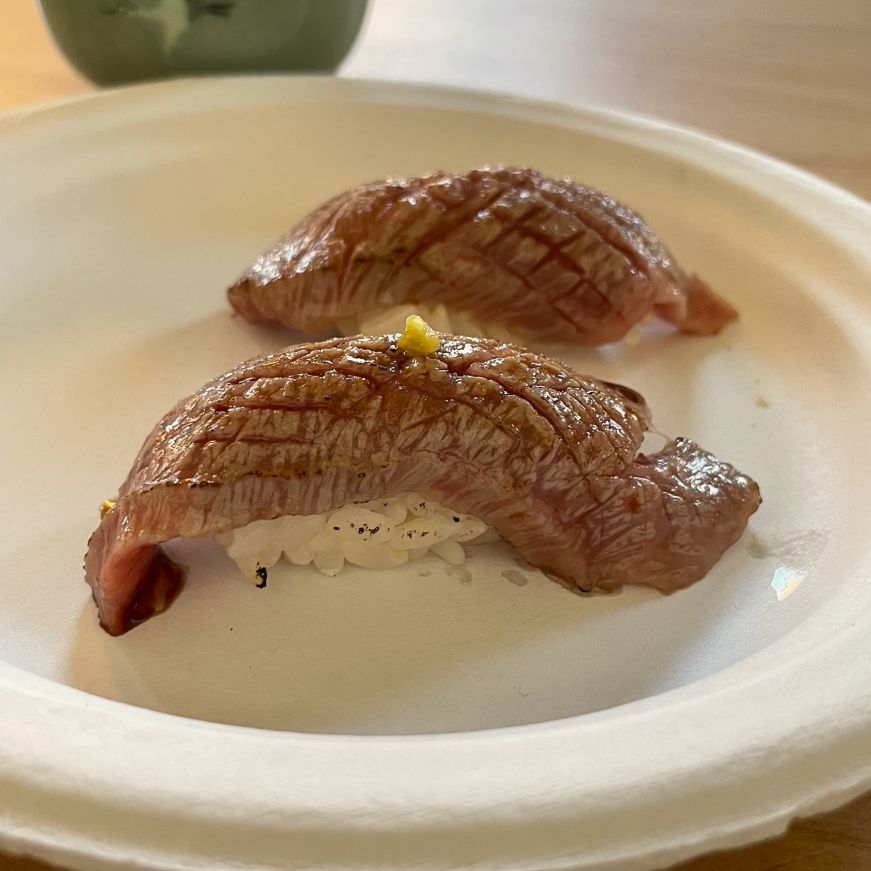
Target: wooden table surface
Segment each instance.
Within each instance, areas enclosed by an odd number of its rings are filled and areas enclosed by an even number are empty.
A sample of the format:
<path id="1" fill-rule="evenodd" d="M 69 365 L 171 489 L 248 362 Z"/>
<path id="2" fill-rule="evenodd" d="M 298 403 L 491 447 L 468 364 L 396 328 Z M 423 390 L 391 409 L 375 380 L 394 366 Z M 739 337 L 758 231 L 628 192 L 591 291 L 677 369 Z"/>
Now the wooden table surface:
<path id="1" fill-rule="evenodd" d="M 871 0 L 563 0 L 375 0 L 363 34 L 342 68 L 342 75 L 403 79 L 482 87 L 565 101 L 590 103 L 638 112 L 680 122 L 755 147 L 806 168 L 871 200 Z M 783 838 L 728 853 L 710 855 L 681 866 L 682 871 L 841 871 L 871 869 L 871 793 L 834 813 L 795 823 Z M 32 0 L 0 0 L 0 110 L 92 91 L 92 86 L 70 69 L 46 35 Z M 0 855 L 1 871 L 46 871 L 46 864 Z"/>

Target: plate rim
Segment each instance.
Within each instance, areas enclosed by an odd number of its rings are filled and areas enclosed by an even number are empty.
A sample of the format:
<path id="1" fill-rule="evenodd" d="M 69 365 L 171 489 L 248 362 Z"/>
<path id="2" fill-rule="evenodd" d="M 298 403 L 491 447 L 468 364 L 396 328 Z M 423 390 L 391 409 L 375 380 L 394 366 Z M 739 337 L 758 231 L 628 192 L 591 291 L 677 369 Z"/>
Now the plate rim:
<path id="1" fill-rule="evenodd" d="M 245 756 L 255 746 L 314 778 L 319 765 L 339 754 L 362 781 L 364 771 L 381 776 L 379 802 L 394 809 L 396 826 L 386 828 L 360 804 L 341 806 L 331 794 L 313 792 L 302 802 L 279 813 L 250 796 L 268 818 L 272 811 L 272 834 L 301 839 L 315 832 L 335 838 L 348 823 L 394 841 L 409 820 L 402 803 L 414 808 L 420 847 L 436 848 L 456 821 L 455 807 L 467 805 L 466 824 L 495 826 L 505 836 L 522 827 L 509 807 L 494 813 L 495 792 L 482 787 L 484 772 L 503 798 L 513 794 L 515 806 L 527 806 L 545 772 L 560 801 L 558 808 L 552 798 L 528 808 L 533 824 L 544 827 L 543 809 L 571 817 L 555 836 L 582 844 L 570 830 L 593 832 L 577 825 L 584 813 L 596 817 L 591 795 L 579 795 L 567 776 L 584 770 L 584 758 L 562 756 L 558 767 L 549 755 L 565 754 L 568 737 L 615 745 L 609 730 L 638 728 L 660 717 L 664 708 L 688 707 L 707 700 L 710 711 L 721 710 L 729 688 L 718 679 L 724 672 L 665 693 L 605 711 L 548 723 L 460 733 L 400 736 L 333 736 L 278 732 L 202 722 L 146 710 L 89 695 L 3 663 L 0 667 L 0 696 L 20 699 L 27 710 L 0 710 L 0 734 L 15 737 L 34 715 L 50 720 L 50 728 L 24 742 L 25 764 L 8 752 L 8 740 L 0 748 L 0 836 L 9 844 L 45 857 L 77 862 L 98 857 L 107 843 L 105 827 L 75 832 L 58 825 L 60 840 L 6 811 L 16 789 L 36 789 L 60 823 L 70 791 L 64 755 L 70 748 L 57 724 L 111 723 L 123 740 L 146 733 L 170 748 L 184 731 L 187 757 L 173 757 L 203 766 L 186 786 L 200 788 L 211 755 L 195 748 L 207 736 Z M 0 149 L 5 135 L 42 122 L 59 111 L 112 110 L 112 100 L 152 99 L 166 93 L 223 90 L 249 92 L 267 84 L 292 96 L 294 89 L 342 93 L 354 103 L 400 97 L 420 105 L 433 105 L 513 117 L 565 127 L 572 118 L 576 128 L 595 133 L 617 129 L 626 134 L 649 134 L 698 158 L 709 152 L 730 160 L 751 178 L 761 178 L 818 198 L 843 219 L 871 229 L 871 203 L 812 174 L 754 150 L 685 127 L 631 113 L 475 89 L 371 79 L 276 75 L 184 79 L 130 86 L 12 110 L 0 115 Z M 638 834 L 633 846 L 622 832 L 622 853 L 614 843 L 535 866 L 541 869 L 607 867 L 643 859 L 645 866 L 687 857 L 702 849 L 731 846 L 749 839 L 779 833 L 794 815 L 823 810 L 855 795 L 871 784 L 871 754 L 862 766 L 844 757 L 843 747 L 871 746 L 871 641 L 871 614 L 860 614 L 852 631 L 839 633 L 823 646 L 780 666 L 780 674 L 792 673 L 813 655 L 817 658 L 815 673 L 835 670 L 845 647 L 866 658 L 870 667 L 853 675 L 853 682 L 822 716 L 813 717 L 799 698 L 790 700 L 806 715 L 799 726 L 828 730 L 829 774 L 820 778 L 819 744 L 793 731 L 794 747 L 779 752 L 793 764 L 799 756 L 816 761 L 814 785 L 796 786 L 796 776 L 782 776 L 781 795 L 766 815 L 755 812 L 719 825 L 697 825 L 671 832 L 671 840 L 659 833 L 655 844 Z M 636 754 L 611 771 L 599 764 L 600 785 L 595 800 L 608 804 L 618 799 L 627 807 L 662 797 L 662 782 L 654 789 L 639 776 L 646 760 Z M 125 815 L 143 810 L 126 784 L 118 790 L 122 767 L 96 773 L 82 764 L 99 760 L 98 747 L 87 745 L 76 762 L 87 791 L 100 790 L 104 808 Z M 742 782 L 729 784 L 721 802 L 755 777 L 759 755 L 776 754 L 786 730 L 771 730 L 771 723 L 745 741 L 744 752 L 753 762 L 728 773 Z M 701 789 L 691 776 L 694 770 L 727 763 L 732 757 L 702 752 L 697 736 L 687 735 L 690 745 L 699 744 L 683 761 L 683 767 L 666 778 L 670 788 Z M 454 782 L 439 782 L 439 796 L 417 794 L 409 770 L 430 771 L 435 757 L 459 778 Z M 141 843 L 137 859 L 154 867 L 194 867 L 195 856 L 173 858 Z M 155 793 L 177 814 L 199 795 L 196 791 L 166 796 L 155 783 Z M 525 771 L 513 770 L 514 782 L 505 783 L 504 757 L 508 753 L 523 755 Z M 187 820 L 213 832 L 222 808 L 210 805 L 211 817 L 200 812 Z M 259 772 L 261 794 L 279 801 L 254 755 L 250 770 Z M 37 769 L 42 775 L 40 782 L 25 784 L 22 775 Z M 310 828 L 301 828 L 292 816 L 306 810 Z M 530 867 L 521 860 L 506 860 L 505 868 Z M 530 829 L 530 840 L 545 848 L 546 843 Z M 115 861 L 109 852 L 102 857 L 109 868 Z M 360 754 L 367 754 L 369 768 L 361 767 Z M 450 766 L 462 757 L 463 770 Z M 224 790 L 232 790 L 232 781 L 221 782 Z M 699 846 L 698 831 L 706 832 Z M 724 670 L 733 673 L 741 663 Z"/>

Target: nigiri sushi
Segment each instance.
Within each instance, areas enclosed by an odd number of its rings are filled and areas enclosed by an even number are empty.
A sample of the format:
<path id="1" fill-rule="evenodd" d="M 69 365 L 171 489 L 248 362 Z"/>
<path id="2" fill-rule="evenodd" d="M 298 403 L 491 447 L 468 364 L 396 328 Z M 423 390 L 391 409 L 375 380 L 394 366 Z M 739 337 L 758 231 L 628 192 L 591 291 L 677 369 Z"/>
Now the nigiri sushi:
<path id="1" fill-rule="evenodd" d="M 283 552 L 292 564 L 311 563 L 333 575 L 345 560 L 378 568 L 399 565 L 429 546 L 447 561 L 460 561 L 463 544 L 490 529 L 510 543 L 522 557 L 571 589 L 612 590 L 624 584 L 647 584 L 667 593 L 699 580 L 741 534 L 760 501 L 758 486 L 749 478 L 682 437 L 649 455 L 640 449 L 651 419 L 643 397 L 629 388 L 583 376 L 546 357 L 494 340 L 438 334 L 411 317 L 404 334 L 343 338 L 296 346 L 243 363 L 169 410 L 147 438 L 116 498 L 104 504 L 103 516 L 88 545 L 84 568 L 105 630 L 116 636 L 162 609 L 176 593 L 183 572 L 159 547 L 170 539 L 217 537 L 258 587 Z"/>
<path id="2" fill-rule="evenodd" d="M 397 315 L 418 311 L 437 328 L 493 336 L 594 345 L 618 340 L 651 312 L 687 333 L 714 335 L 738 313 L 695 275 L 686 275 L 644 220 L 631 209 L 602 193 L 566 178 L 550 178 L 530 168 L 482 168 L 463 174 L 440 172 L 422 177 L 382 181 L 357 187 L 335 197 L 303 219 L 270 250 L 263 254 L 228 292 L 229 302 L 238 313 L 251 321 L 274 321 L 303 331 L 366 332 L 397 323 Z"/>

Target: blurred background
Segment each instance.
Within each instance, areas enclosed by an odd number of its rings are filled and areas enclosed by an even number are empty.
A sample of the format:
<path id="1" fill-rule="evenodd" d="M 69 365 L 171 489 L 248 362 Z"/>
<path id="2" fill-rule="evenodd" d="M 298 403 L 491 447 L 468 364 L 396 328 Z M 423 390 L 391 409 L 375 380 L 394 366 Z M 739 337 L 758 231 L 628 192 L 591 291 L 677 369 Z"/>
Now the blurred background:
<path id="1" fill-rule="evenodd" d="M 867 198 L 871 191 L 871 1 L 863 0 L 722 0 L 716 3 L 693 0 L 369 0 L 325 0 L 43 0 L 58 41 L 82 67 L 117 76 L 168 75 L 166 62 L 145 63 L 139 55 L 168 41 L 190 68 L 335 68 L 340 75 L 442 83 L 508 91 L 548 99 L 585 103 L 665 118 L 761 149 L 822 175 Z M 66 62 L 45 31 L 33 0 L 4 0 L 0 6 L 0 109 L 85 92 L 93 86 Z M 215 35 L 231 31 L 230 50 Z"/>

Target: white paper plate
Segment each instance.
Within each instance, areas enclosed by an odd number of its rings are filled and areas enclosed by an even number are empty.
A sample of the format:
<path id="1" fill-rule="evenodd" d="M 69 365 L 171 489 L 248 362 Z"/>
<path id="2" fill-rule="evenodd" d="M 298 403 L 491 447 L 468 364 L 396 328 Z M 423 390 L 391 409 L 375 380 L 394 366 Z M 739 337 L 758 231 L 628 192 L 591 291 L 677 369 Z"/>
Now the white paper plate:
<path id="1" fill-rule="evenodd" d="M 160 84 L 8 116 L 0 125 L 0 310 L 3 488 L 0 550 L 0 841 L 78 867 L 232 868 L 507 869 L 646 868 L 779 831 L 793 815 L 826 809 L 871 785 L 871 566 L 868 453 L 871 424 L 871 208 L 841 190 L 765 157 L 654 121 L 465 92 L 341 80 L 252 78 Z M 176 548 L 192 571 L 187 589 L 168 613 L 116 640 L 99 631 L 80 566 L 100 500 L 116 491 L 143 437 L 173 401 L 239 360 L 288 341 L 281 330 L 257 330 L 229 316 L 223 290 L 250 259 L 300 216 L 335 191 L 375 177 L 496 162 L 530 164 L 602 187 L 640 210 L 686 263 L 738 304 L 743 319 L 717 339 L 701 340 L 655 332 L 638 344 L 561 354 L 577 367 L 642 390 L 664 431 L 691 436 L 759 480 L 765 500 L 749 531 L 701 584 L 669 598 L 633 589 L 614 597 L 573 597 L 497 547 L 474 558 L 465 576 L 434 561 L 389 575 L 351 572 L 335 580 L 287 568 L 261 593 L 240 580 L 218 548 L 200 543 Z"/>

